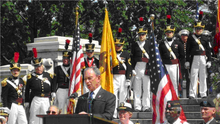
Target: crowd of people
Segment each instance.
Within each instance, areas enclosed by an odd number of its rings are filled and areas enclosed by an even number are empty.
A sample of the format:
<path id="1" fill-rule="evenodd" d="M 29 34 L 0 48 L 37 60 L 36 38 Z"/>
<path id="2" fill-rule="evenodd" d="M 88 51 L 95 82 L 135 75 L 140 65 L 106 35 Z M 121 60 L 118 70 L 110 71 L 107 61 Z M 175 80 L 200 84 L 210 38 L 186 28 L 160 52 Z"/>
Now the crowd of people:
<path id="1" fill-rule="evenodd" d="M 113 120 L 115 118 L 119 118 L 122 124 L 133 124 L 130 120 L 133 111 L 138 112 L 152 112 L 150 85 L 151 86 L 149 67 L 149 62 L 151 58 L 149 57 L 150 45 L 150 40 L 148 36 L 149 26 L 143 23 L 143 18 L 140 18 L 140 24 L 138 32 L 138 38 L 140 39 L 132 44 L 131 54 L 123 49 L 125 41 L 121 35 L 122 29 L 119 29 L 115 41 L 115 47 L 119 63 L 120 64 L 112 69 L 113 79 L 114 94 L 107 91 L 102 88 L 100 82 L 101 78 L 99 68 L 99 61 L 94 55 L 95 44 L 92 43 L 92 34 L 89 35 L 89 43 L 85 44 L 87 57 L 84 58 L 85 66 L 82 70 L 83 78 L 82 88 L 84 93 L 78 98 L 78 100 L 75 111 L 76 114 L 84 114 L 93 113 L 93 115 L 109 120 Z M 8 124 L 15 124 L 16 122 L 20 124 L 41 124 L 43 120 L 35 115 L 44 114 L 53 115 L 56 114 L 67 114 L 68 95 L 70 76 L 70 64 L 72 52 L 68 51 L 68 45 L 70 41 L 67 40 L 63 54 L 63 64 L 55 67 L 54 75 L 44 71 L 44 66 L 41 58 L 37 56 L 37 51 L 34 47 L 33 49 L 34 56 L 31 64 L 35 67 L 34 72 L 27 75 L 27 80 L 24 80 L 19 76 L 21 68 L 20 64 L 18 63 L 19 53 L 14 53 L 14 63 L 9 64 L 12 76 L 3 80 L 1 83 L 2 87 L 2 97 L 3 105 L 10 113 L 1 116 L 3 124 L 6 120 Z M 206 100 L 208 95 L 207 90 L 207 68 L 211 68 L 211 54 L 212 48 L 210 45 L 210 40 L 204 30 L 205 26 L 202 21 L 202 13 L 200 13 L 199 19 L 195 23 L 194 28 L 195 32 L 191 33 L 186 29 L 181 30 L 179 33 L 179 37 L 175 37 L 175 28 L 171 23 L 171 17 L 167 15 L 167 24 L 165 30 L 165 38 L 159 42 L 159 49 L 162 61 L 171 79 L 176 95 L 179 96 L 182 94 L 179 90 L 181 75 L 186 81 L 187 98 L 191 99 L 195 99 L 200 97 L 205 100 L 201 104 L 201 112 L 205 122 L 214 120 L 211 118 L 207 119 L 204 114 L 207 108 L 208 107 L 212 108 L 215 113 L 213 100 Z M 179 116 L 181 109 L 179 101 L 169 101 L 166 106 L 166 117 L 169 123 L 175 124 L 179 123 Z M 133 109 L 130 104 L 125 101 L 131 89 L 133 90 L 134 100 L 134 104 Z M 197 93 L 198 82 L 200 83 L 199 88 L 199 92 Z M 26 116 L 26 111 L 31 112 Z"/>

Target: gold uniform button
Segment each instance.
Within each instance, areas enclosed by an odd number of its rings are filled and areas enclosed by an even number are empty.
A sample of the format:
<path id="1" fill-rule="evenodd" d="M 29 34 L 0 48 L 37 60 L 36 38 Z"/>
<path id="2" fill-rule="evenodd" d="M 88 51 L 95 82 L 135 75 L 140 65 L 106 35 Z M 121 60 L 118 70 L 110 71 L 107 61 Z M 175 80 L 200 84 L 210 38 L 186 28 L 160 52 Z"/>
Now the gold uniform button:
<path id="1" fill-rule="evenodd" d="M 44 97 L 46 95 L 42 93 L 41 92 L 41 96 Z"/>

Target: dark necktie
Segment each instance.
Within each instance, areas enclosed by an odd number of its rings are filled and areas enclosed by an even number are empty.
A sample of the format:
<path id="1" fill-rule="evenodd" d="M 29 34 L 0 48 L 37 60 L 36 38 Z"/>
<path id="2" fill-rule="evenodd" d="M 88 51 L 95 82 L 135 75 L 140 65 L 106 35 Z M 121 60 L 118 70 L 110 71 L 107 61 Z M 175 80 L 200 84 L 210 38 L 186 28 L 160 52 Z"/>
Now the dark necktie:
<path id="1" fill-rule="evenodd" d="M 89 113 L 93 112 L 91 111 L 92 109 L 92 104 L 93 96 L 91 96 L 95 93 L 93 92 L 91 92 L 89 98 Z"/>

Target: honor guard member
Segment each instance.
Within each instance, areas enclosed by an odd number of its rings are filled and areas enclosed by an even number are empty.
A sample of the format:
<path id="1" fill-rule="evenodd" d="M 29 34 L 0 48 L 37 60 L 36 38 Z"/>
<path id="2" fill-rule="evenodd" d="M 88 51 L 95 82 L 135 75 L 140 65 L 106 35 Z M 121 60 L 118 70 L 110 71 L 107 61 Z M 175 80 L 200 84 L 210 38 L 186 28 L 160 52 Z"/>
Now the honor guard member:
<path id="1" fill-rule="evenodd" d="M 169 74 L 175 91 L 176 91 L 176 95 L 178 96 L 178 92 L 179 76 L 180 73 L 179 66 L 180 61 L 184 60 L 184 51 L 183 44 L 180 42 L 178 38 L 174 37 L 175 29 L 175 28 L 170 22 L 171 16 L 169 15 L 167 15 L 167 24 L 166 28 L 164 32 L 165 32 L 166 37 L 164 41 L 160 43 L 159 48 L 160 53 L 163 63 L 165 66 Z"/>
<path id="2" fill-rule="evenodd" d="M 18 123 L 19 124 L 27 124 L 27 119 L 24 107 L 22 106 L 24 105 L 23 101 L 23 97 L 25 82 L 19 77 L 21 68 L 20 64 L 18 62 L 19 57 L 19 53 L 15 51 L 14 56 L 14 63 L 11 63 L 10 66 L 10 70 L 12 74 L 12 76 L 8 78 L 6 78 L 1 82 L 2 86 L 2 91 L 3 105 L 4 107 L 8 107 L 11 111 L 8 123 L 11 124 L 16 124 L 16 120 Z"/>
<path id="3" fill-rule="evenodd" d="M 201 115 L 203 120 L 204 120 L 204 122 L 200 124 L 219 124 L 214 117 L 216 116 L 216 106 L 214 100 L 215 102 L 215 96 L 209 96 L 206 98 L 202 99 L 202 102 L 200 104 Z"/>
<path id="4" fill-rule="evenodd" d="M 65 112 L 67 112 L 68 99 L 68 94 L 70 78 L 70 64 L 71 52 L 68 51 L 68 47 L 70 42 L 67 38 L 65 46 L 65 51 L 63 51 L 63 64 L 56 67 L 55 68 L 55 72 L 53 80 L 52 94 L 51 92 L 52 99 L 56 99 L 56 103 L 58 108 L 61 110 L 61 114 L 65 114 Z"/>
<path id="5" fill-rule="evenodd" d="M 138 34 L 139 38 L 139 41 L 137 41 L 132 45 L 131 54 L 132 65 L 133 69 L 135 69 L 136 74 L 133 85 L 134 99 L 134 107 L 135 111 L 142 111 L 149 112 L 151 111 L 150 98 L 150 78 L 147 72 L 148 72 L 148 64 L 149 54 L 148 56 L 150 43 L 146 38 L 148 30 L 147 29 L 144 24 L 144 21 L 142 17 L 139 18 L 140 24 L 140 26 Z M 142 101 L 141 99 L 142 97 Z"/>
<path id="6" fill-rule="evenodd" d="M 183 79 L 187 80 L 186 81 L 186 95 L 188 99 L 189 95 L 189 89 L 190 83 L 189 74 L 190 70 L 189 72 L 190 69 L 186 69 L 184 63 L 185 65 L 186 55 L 186 46 L 189 34 L 189 31 L 186 29 L 184 29 L 180 31 L 179 34 L 181 41 L 182 45 L 183 43 L 184 49 L 184 56 L 185 54 L 184 59 L 185 60 L 181 61 L 181 71 Z"/>
<path id="7" fill-rule="evenodd" d="M 126 102 L 122 102 L 121 104 L 120 102 L 119 108 L 118 106 L 117 110 L 119 114 L 119 118 L 120 122 L 119 124 L 135 124 L 130 120 L 133 114 L 133 112 L 132 114 L 133 110 L 131 104 Z"/>
<path id="8" fill-rule="evenodd" d="M 85 64 L 85 68 L 90 67 L 95 67 L 99 68 L 99 60 L 94 56 L 94 52 L 95 44 L 92 43 L 92 33 L 89 33 L 89 43 L 87 44 L 85 44 L 86 49 L 86 53 L 87 57 L 85 58 L 84 59 Z M 84 81 L 83 86 L 83 94 L 89 92 L 89 90 L 86 85 Z M 84 74 L 84 72 L 81 73 Z"/>
<path id="9" fill-rule="evenodd" d="M 207 77 L 206 71 L 206 67 L 209 68 L 211 67 L 211 57 L 209 43 L 209 38 L 206 36 L 202 34 L 205 27 L 201 20 L 202 18 L 203 13 L 204 12 L 200 11 L 199 18 L 199 20 L 195 22 L 194 28 L 196 32 L 189 36 L 189 37 L 186 50 L 186 61 L 185 65 L 187 69 L 188 68 L 191 67 L 190 84 L 190 90 L 189 97 L 190 99 L 195 98 L 197 97 L 196 93 L 198 85 L 197 83 L 198 81 L 198 75 L 200 84 L 199 91 L 201 97 L 207 97 L 207 88 L 206 75 Z M 192 61 L 191 65 L 190 66 L 190 61 Z"/>
<path id="10" fill-rule="evenodd" d="M 122 28 L 119 28 L 118 32 L 117 37 L 115 40 L 115 47 L 117 55 L 117 58 L 119 62 L 119 65 L 113 68 L 113 81 L 114 93 L 116 97 L 116 106 L 115 111 L 113 117 L 116 118 L 117 116 L 117 111 L 118 103 L 124 102 L 126 101 L 127 93 L 128 86 L 129 88 L 131 84 L 130 78 L 131 78 L 132 69 L 130 61 L 130 56 L 128 52 L 123 50 L 123 46 L 125 42 L 126 41 L 122 38 L 121 37 Z"/>
<path id="11" fill-rule="evenodd" d="M 41 58 L 37 58 L 37 52 L 36 48 L 33 48 L 34 57 L 32 61 L 32 63 L 35 69 L 35 72 L 28 74 L 27 79 L 27 83 L 25 93 L 25 103 L 26 107 L 29 107 L 30 105 L 30 117 L 29 124 L 42 124 L 42 119 L 37 117 L 36 115 L 41 114 L 46 114 L 46 112 L 50 106 L 50 103 L 49 98 L 51 94 L 51 86 L 53 75 L 46 72 L 44 72 L 43 60 Z"/>
<path id="12" fill-rule="evenodd" d="M 183 108 L 181 108 L 179 100 L 176 100 L 172 101 L 167 101 L 167 103 L 165 112 L 165 116 L 167 120 L 168 121 L 164 123 L 166 124 L 189 124 L 188 122 L 184 121 L 183 122 L 180 118 L 181 109 Z"/>

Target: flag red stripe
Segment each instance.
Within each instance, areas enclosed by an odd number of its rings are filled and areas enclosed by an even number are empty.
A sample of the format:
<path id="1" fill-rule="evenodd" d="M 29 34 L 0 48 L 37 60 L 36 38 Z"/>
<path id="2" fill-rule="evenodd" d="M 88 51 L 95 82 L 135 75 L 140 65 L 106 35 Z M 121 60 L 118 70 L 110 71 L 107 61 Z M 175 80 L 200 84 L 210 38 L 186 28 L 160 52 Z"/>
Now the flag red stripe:
<path id="1" fill-rule="evenodd" d="M 167 75 L 168 82 L 166 84 L 163 88 L 161 92 L 160 103 L 160 111 L 159 109 L 160 113 L 160 122 L 163 123 L 163 122 L 164 116 L 163 118 L 164 111 L 164 107 L 165 107 L 164 103 L 164 99 L 168 92 L 169 92 L 170 88 L 170 82 L 171 82 L 168 77 Z"/>
<path id="2" fill-rule="evenodd" d="M 155 124 L 156 122 L 157 113 L 156 110 L 156 95 L 154 93 L 152 97 L 152 101 L 153 113 L 152 124 Z"/>

